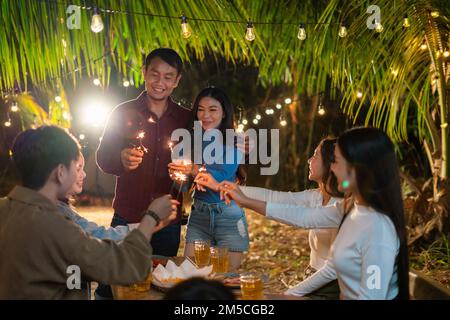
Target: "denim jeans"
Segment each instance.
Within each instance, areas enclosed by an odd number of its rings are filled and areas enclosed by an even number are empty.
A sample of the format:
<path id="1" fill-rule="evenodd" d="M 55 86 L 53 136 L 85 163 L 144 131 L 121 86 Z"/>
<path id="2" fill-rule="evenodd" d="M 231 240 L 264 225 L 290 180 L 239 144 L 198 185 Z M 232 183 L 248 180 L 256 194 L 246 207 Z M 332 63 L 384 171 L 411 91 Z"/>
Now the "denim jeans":
<path id="1" fill-rule="evenodd" d="M 181 223 L 178 223 L 169 225 L 152 235 L 152 238 L 150 243 L 153 249 L 152 254 L 157 255 L 165 256 L 169 257 L 177 255 L 180 241 Z M 99 283 L 95 293 L 96 299 L 100 296 L 100 298 L 109 299 L 113 299 L 111 288 L 109 285 Z M 126 225 L 129 223 L 127 221 L 115 212 L 110 226 L 115 227 L 119 225 Z"/>

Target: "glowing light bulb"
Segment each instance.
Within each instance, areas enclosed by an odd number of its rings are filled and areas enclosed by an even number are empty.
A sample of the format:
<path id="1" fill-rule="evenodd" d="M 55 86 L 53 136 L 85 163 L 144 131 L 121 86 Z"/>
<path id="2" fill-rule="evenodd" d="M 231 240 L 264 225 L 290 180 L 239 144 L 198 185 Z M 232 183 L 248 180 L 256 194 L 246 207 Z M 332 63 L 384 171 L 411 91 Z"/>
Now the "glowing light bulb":
<path id="1" fill-rule="evenodd" d="M 181 18 L 181 33 L 183 37 L 184 38 L 186 39 L 190 37 L 192 33 L 189 25 L 187 21 L 186 15 L 185 17 L 184 14 Z"/>
<path id="2" fill-rule="evenodd" d="M 243 126 L 244 125 L 247 125 L 248 124 L 248 120 L 244 118 L 242 121 Z"/>
<path id="3" fill-rule="evenodd" d="M 262 118 L 260 114 L 258 114 L 254 117 L 256 118 L 254 119 L 261 120 L 261 118 Z"/>
<path id="4" fill-rule="evenodd" d="M 384 28 L 380 22 L 376 21 L 375 22 L 375 31 L 378 33 L 380 33 L 384 31 Z"/>
<path id="5" fill-rule="evenodd" d="M 285 104 L 291 104 L 292 103 L 292 99 L 291 98 L 287 98 L 284 100 Z"/>
<path id="6" fill-rule="evenodd" d="M 446 58 L 450 56 L 450 54 L 449 50 L 447 50 L 443 52 L 443 56 Z"/>
<path id="7" fill-rule="evenodd" d="M 362 92 L 358 90 L 357 94 L 356 95 L 357 98 L 360 99 L 362 98 L 363 94 Z"/>
<path id="8" fill-rule="evenodd" d="M 425 41 L 426 40 L 424 40 L 421 45 L 420 48 L 422 51 L 426 50 L 427 49 L 427 45 Z"/>
<path id="9" fill-rule="evenodd" d="M 282 126 L 286 126 L 287 125 L 287 121 L 283 119 L 281 120 L 280 121 L 280 125 Z"/>
<path id="10" fill-rule="evenodd" d="M 253 124 L 257 125 L 259 123 L 258 119 L 253 119 Z"/>
<path id="11" fill-rule="evenodd" d="M 91 21 L 91 30 L 96 33 L 97 33 L 101 32 L 104 28 L 104 25 L 98 7 L 94 6 L 93 9 L 93 15 Z"/>
<path id="12" fill-rule="evenodd" d="M 60 96 L 56 96 L 55 99 L 55 101 L 59 103 L 60 101 L 61 103 L 62 99 Z"/>
<path id="13" fill-rule="evenodd" d="M 297 34 L 298 39 L 303 41 L 304 40 L 308 37 L 307 36 L 305 28 L 303 24 L 301 24 L 299 25 L 298 36 Z"/>
<path id="14" fill-rule="evenodd" d="M 85 135 L 84 134 L 80 134 L 79 137 L 80 140 L 84 140 L 85 139 Z"/>
<path id="15" fill-rule="evenodd" d="M 339 32 L 338 33 L 339 37 L 343 38 L 347 36 L 348 32 L 346 26 L 343 24 L 342 23 L 339 29 Z"/>
<path id="16" fill-rule="evenodd" d="M 8 120 L 4 122 L 5 127 L 10 127 L 11 125 L 11 120 L 8 119 Z"/>
<path id="17" fill-rule="evenodd" d="M 93 81 L 93 84 L 96 86 L 100 86 L 101 83 L 99 79 L 97 78 L 96 77 Z"/>
<path id="18" fill-rule="evenodd" d="M 433 18 L 437 18 L 441 15 L 440 14 L 438 10 L 432 10 L 430 13 L 430 14 Z"/>
<path id="19" fill-rule="evenodd" d="M 403 20 L 403 27 L 405 28 L 409 28 L 410 26 L 410 22 L 408 17 L 406 15 Z"/>
<path id="20" fill-rule="evenodd" d="M 130 86 L 130 81 L 129 81 L 126 79 L 124 79 L 123 84 L 123 86 L 127 88 L 128 87 Z"/>
<path id="21" fill-rule="evenodd" d="M 321 102 L 318 107 L 318 114 L 321 116 L 325 115 L 326 112 L 324 107 Z"/>
<path id="22" fill-rule="evenodd" d="M 282 109 L 282 105 L 278 103 L 277 102 L 276 107 L 278 110 Z"/>
<path id="23" fill-rule="evenodd" d="M 248 22 L 247 25 L 246 33 L 245 35 L 245 39 L 249 41 L 253 41 L 255 38 L 255 33 L 253 25 L 251 22 Z"/>
<path id="24" fill-rule="evenodd" d="M 14 101 L 11 106 L 10 110 L 13 112 L 18 112 L 19 110 L 19 108 L 17 102 Z"/>

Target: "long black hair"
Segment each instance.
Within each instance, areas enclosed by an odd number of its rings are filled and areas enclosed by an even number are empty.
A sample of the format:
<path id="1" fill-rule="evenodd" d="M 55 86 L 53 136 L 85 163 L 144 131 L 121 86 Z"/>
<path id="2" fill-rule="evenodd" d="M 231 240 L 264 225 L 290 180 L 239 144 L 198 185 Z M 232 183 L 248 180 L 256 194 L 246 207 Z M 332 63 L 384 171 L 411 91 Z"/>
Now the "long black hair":
<path id="1" fill-rule="evenodd" d="M 333 137 L 327 137 L 323 139 L 319 143 L 322 162 L 323 170 L 323 175 L 321 181 L 325 186 L 325 190 L 330 196 L 334 197 L 343 198 L 344 194 L 338 190 L 338 186 L 337 179 L 333 172 L 331 170 L 331 165 L 334 161 L 334 152 L 335 146 L 337 139 Z"/>
<path id="2" fill-rule="evenodd" d="M 337 144 L 343 156 L 351 167 L 355 168 L 358 192 L 367 204 L 379 212 L 389 217 L 393 223 L 400 242 L 399 252 L 396 259 L 399 292 L 397 298 L 404 300 L 409 299 L 409 275 L 408 252 L 406 238 L 406 228 L 400 181 L 399 170 L 393 144 L 387 135 L 379 129 L 373 128 L 364 128 L 360 127 L 348 130 L 338 138 Z"/>
<path id="3" fill-rule="evenodd" d="M 194 102 L 192 111 L 193 116 L 190 127 L 193 132 L 193 130 L 195 121 L 199 121 L 197 115 L 199 104 L 202 98 L 207 97 L 211 97 L 219 102 L 223 110 L 224 116 L 218 129 L 222 134 L 223 137 L 226 137 L 226 129 L 234 129 L 234 109 L 232 105 L 231 101 L 226 93 L 222 90 L 218 88 L 214 87 L 207 87 L 200 91 L 196 98 Z M 244 184 L 247 177 L 246 172 L 244 166 L 240 164 L 237 171 L 237 179 L 240 184 Z"/>

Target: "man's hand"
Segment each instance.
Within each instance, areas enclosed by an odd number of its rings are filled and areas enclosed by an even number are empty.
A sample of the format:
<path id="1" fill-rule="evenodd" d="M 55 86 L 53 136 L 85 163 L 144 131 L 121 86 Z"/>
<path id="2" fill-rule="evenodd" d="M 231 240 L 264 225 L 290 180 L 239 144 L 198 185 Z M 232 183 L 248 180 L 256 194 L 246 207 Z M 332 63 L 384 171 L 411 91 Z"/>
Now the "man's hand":
<path id="1" fill-rule="evenodd" d="M 134 170 L 139 166 L 142 161 L 144 153 L 144 152 L 135 148 L 126 148 L 121 151 L 121 161 L 124 168 L 128 171 Z"/>
<path id="2" fill-rule="evenodd" d="M 195 180 L 194 181 L 196 184 L 197 190 L 202 191 L 206 191 L 205 187 L 206 187 L 214 191 L 219 191 L 218 186 L 219 188 L 219 184 L 210 173 L 205 172 L 201 172 L 199 173 L 198 173 Z"/>
<path id="3" fill-rule="evenodd" d="M 148 210 L 150 210 L 154 212 L 159 216 L 161 220 L 167 219 L 171 217 L 171 215 L 175 214 L 176 216 L 177 211 L 177 207 L 180 203 L 176 200 L 172 199 L 173 198 L 169 195 L 165 195 L 161 197 L 156 199 L 149 205 Z"/>

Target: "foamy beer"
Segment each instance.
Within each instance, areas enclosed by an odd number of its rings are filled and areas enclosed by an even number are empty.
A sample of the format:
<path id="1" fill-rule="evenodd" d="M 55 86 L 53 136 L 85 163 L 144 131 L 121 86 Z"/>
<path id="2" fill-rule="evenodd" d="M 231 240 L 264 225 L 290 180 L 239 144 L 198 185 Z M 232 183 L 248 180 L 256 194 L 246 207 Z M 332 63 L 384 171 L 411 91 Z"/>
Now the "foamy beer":
<path id="1" fill-rule="evenodd" d="M 248 273 L 241 275 L 240 280 L 241 295 L 243 300 L 259 300 L 263 299 L 263 284 L 260 276 L 253 273 Z"/>
<path id="2" fill-rule="evenodd" d="M 229 268 L 229 263 L 228 248 L 220 247 L 211 247 L 211 260 L 213 267 L 212 273 L 227 273 Z"/>
<path id="3" fill-rule="evenodd" d="M 137 283 L 130 285 L 131 288 L 137 292 L 141 292 L 141 293 L 149 291 L 151 286 L 152 278 L 152 269 L 150 269 L 150 271 L 148 275 L 144 281 L 139 283 Z"/>
<path id="4" fill-rule="evenodd" d="M 194 242 L 195 262 L 199 267 L 209 266 L 210 262 L 210 242 L 205 240 L 197 240 L 195 241 Z"/>

